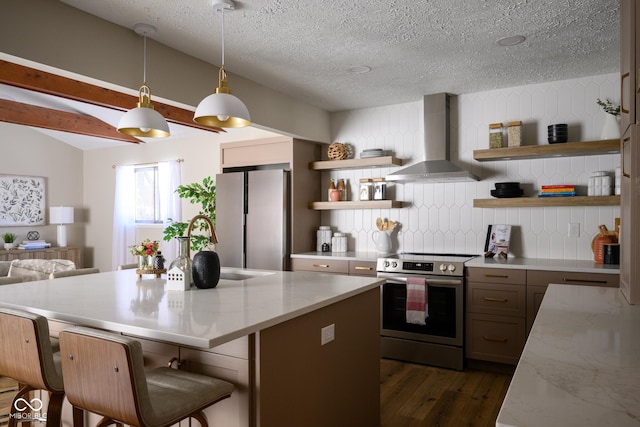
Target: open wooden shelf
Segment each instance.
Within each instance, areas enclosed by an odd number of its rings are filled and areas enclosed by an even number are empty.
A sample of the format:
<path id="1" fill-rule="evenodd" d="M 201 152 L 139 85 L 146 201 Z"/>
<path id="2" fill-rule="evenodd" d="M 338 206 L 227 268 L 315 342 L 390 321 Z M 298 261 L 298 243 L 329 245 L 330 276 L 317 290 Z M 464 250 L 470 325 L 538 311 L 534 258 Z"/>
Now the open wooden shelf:
<path id="1" fill-rule="evenodd" d="M 317 202 L 310 202 L 309 209 L 320 210 L 356 209 L 378 209 L 399 208 L 403 208 L 403 203 L 399 201 L 387 200 L 375 200 L 371 201 L 359 201 Z"/>
<path id="2" fill-rule="evenodd" d="M 381 157 L 377 157 L 361 159 L 332 160 L 322 161 L 314 161 L 309 164 L 309 168 L 312 170 L 336 170 L 340 169 L 363 168 L 394 166 L 398 166 L 402 165 L 402 160 L 392 156 L 383 156 Z"/>
<path id="3" fill-rule="evenodd" d="M 614 139 L 612 140 L 604 140 L 538 145 L 474 150 L 474 159 L 477 161 L 487 161 L 510 160 L 572 156 L 600 155 L 610 153 L 620 153 L 620 139 Z"/>
<path id="4" fill-rule="evenodd" d="M 516 207 L 538 207 L 561 206 L 613 206 L 620 205 L 620 195 L 612 196 L 582 196 L 560 197 L 529 197 L 507 198 L 474 199 L 474 207 L 479 208 L 493 208 Z"/>

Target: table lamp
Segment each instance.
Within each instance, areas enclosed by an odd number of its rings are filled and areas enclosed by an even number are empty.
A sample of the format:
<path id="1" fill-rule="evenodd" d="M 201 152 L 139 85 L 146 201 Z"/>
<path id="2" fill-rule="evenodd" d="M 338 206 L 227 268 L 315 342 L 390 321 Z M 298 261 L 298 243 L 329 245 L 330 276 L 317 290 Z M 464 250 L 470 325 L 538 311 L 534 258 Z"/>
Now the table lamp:
<path id="1" fill-rule="evenodd" d="M 57 240 L 58 246 L 63 247 L 67 247 L 66 224 L 72 224 L 74 221 L 74 207 L 65 207 L 61 206 L 59 207 L 50 207 L 50 224 L 57 224 Z"/>

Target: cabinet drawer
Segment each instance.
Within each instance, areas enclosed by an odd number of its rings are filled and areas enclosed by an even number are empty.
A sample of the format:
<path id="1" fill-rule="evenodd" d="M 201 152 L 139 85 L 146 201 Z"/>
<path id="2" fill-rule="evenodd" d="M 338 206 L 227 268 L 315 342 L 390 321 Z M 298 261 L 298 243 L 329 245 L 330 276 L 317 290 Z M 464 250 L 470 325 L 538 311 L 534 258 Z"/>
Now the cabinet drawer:
<path id="1" fill-rule="evenodd" d="M 578 285 L 613 287 L 619 287 L 619 274 L 593 273 L 568 272 L 554 271 L 549 271 L 527 270 L 527 285 L 538 285 L 545 286 L 551 283 L 559 284 Z"/>
<path id="2" fill-rule="evenodd" d="M 547 285 L 527 285 L 527 315 L 526 332 L 528 336 L 532 328 L 532 326 L 545 294 L 546 293 Z"/>
<path id="3" fill-rule="evenodd" d="M 498 284 L 478 282 L 467 282 L 466 307 L 467 312 L 517 316 L 524 317 L 526 313 L 526 286 L 513 284 Z"/>
<path id="4" fill-rule="evenodd" d="M 466 348 L 465 353 L 467 358 L 509 364 L 517 364 L 525 343 L 525 319 L 518 317 L 501 316 L 482 314 L 467 314 L 466 325 Z"/>
<path id="5" fill-rule="evenodd" d="M 466 277 L 468 281 L 498 283 L 526 284 L 526 270 L 512 269 L 486 268 L 466 268 Z"/>
<path id="6" fill-rule="evenodd" d="M 366 276 L 375 277 L 377 274 L 376 268 L 378 263 L 374 261 L 349 261 L 349 274 L 351 275 Z"/>
<path id="7" fill-rule="evenodd" d="M 291 263 L 292 267 L 292 271 L 308 271 L 330 273 L 349 274 L 349 261 L 345 260 L 333 260 L 328 258 L 324 259 L 293 258 Z"/>

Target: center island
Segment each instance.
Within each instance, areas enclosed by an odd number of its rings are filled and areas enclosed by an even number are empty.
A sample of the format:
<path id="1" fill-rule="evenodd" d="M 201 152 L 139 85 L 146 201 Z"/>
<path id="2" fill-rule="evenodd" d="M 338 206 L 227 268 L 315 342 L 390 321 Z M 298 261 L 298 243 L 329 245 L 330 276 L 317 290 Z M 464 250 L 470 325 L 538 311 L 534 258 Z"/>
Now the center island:
<path id="1" fill-rule="evenodd" d="M 141 280 L 132 269 L 0 286 L 0 306 L 21 309 L 48 317 L 52 336 L 70 325 L 82 325 L 117 332 L 138 338 L 143 346 L 148 367 L 167 365 L 213 376 L 233 382 L 236 388 L 232 397 L 213 406 L 206 411 L 210 425 L 239 426 L 378 426 L 380 422 L 380 280 L 376 278 L 299 272 L 261 271 L 223 268 L 220 282 L 216 288 L 184 291 L 166 291 L 166 279 L 143 276 Z"/>

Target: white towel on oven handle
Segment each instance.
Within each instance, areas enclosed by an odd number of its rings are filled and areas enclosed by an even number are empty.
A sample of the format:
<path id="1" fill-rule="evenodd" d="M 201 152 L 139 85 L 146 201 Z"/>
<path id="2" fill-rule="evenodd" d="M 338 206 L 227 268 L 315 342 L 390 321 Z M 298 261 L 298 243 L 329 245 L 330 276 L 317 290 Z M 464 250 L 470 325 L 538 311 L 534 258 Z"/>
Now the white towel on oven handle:
<path id="1" fill-rule="evenodd" d="M 428 318 L 428 286 L 424 277 L 408 277 L 406 284 L 407 295 L 406 302 L 406 322 L 411 324 L 424 325 L 426 324 L 426 318 Z"/>

